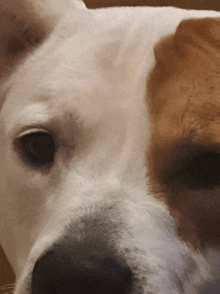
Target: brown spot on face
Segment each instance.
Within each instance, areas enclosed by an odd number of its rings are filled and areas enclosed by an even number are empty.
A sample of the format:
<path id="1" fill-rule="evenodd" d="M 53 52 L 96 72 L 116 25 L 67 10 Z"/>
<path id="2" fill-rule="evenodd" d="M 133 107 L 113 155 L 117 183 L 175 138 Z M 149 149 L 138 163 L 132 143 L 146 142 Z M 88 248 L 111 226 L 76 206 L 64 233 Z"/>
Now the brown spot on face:
<path id="1" fill-rule="evenodd" d="M 170 208 L 173 215 L 177 220 L 179 234 L 188 242 L 197 247 L 207 243 L 220 245 L 220 19 L 199 19 L 195 20 L 188 20 L 181 22 L 175 34 L 160 42 L 155 49 L 156 64 L 148 83 L 148 102 L 150 106 L 152 127 L 151 146 L 151 151 L 148 159 L 152 186 L 155 192 L 162 195 Z"/>

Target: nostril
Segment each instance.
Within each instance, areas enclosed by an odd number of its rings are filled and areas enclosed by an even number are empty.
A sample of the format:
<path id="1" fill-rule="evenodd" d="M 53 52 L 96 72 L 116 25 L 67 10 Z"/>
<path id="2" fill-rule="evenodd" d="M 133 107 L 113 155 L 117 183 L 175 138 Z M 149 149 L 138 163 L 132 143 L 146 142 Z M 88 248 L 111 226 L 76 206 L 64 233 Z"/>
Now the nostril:
<path id="1" fill-rule="evenodd" d="M 49 251 L 36 262 L 32 278 L 32 294 L 127 294 L 130 292 L 132 284 L 132 272 L 128 266 L 111 257 L 92 255 L 84 257 L 80 256 L 75 256 L 67 254 L 60 254 L 60 252 L 54 251 Z"/>

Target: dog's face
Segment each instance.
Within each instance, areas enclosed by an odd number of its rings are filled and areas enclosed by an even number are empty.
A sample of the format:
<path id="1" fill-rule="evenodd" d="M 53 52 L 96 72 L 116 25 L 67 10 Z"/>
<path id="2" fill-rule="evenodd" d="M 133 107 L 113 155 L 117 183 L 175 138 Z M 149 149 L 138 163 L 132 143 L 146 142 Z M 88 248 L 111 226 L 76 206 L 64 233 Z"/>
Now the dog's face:
<path id="1" fill-rule="evenodd" d="M 219 21 L 212 19 L 184 21 L 177 27 L 182 19 L 191 17 L 218 16 L 218 13 L 199 13 L 165 8 L 159 9 L 141 8 L 88 11 L 73 3 L 66 8 L 60 7 L 58 1 L 55 11 L 50 8 L 50 3 L 32 2 L 2 2 L 1 15 L 2 20 L 0 57 L 1 67 L 0 159 L 1 199 L 0 209 L 1 221 L 1 243 L 15 271 L 17 278 L 16 294 L 83 293 L 135 294 L 140 293 L 198 293 L 201 285 L 206 283 L 211 277 L 210 267 L 205 258 L 206 244 L 219 245 L 219 226 L 220 220 L 218 195 L 219 179 L 219 96 Z M 160 40 L 171 33 L 170 37 L 156 45 Z"/>

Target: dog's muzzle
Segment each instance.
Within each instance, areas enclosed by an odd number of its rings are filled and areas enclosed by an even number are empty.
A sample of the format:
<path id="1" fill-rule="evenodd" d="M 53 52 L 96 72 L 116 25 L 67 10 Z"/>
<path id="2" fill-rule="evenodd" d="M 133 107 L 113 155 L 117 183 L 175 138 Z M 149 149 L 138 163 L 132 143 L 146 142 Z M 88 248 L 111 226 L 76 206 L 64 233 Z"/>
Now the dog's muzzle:
<path id="1" fill-rule="evenodd" d="M 32 290 L 31 294 L 95 294 L 103 293 L 108 294 L 126 294 L 130 293 L 132 285 L 132 273 L 131 269 L 116 257 L 103 249 L 97 248 L 99 246 L 88 244 L 78 244 L 69 246 L 65 244 L 60 243 L 52 247 L 38 259 L 33 270 L 32 281 Z"/>

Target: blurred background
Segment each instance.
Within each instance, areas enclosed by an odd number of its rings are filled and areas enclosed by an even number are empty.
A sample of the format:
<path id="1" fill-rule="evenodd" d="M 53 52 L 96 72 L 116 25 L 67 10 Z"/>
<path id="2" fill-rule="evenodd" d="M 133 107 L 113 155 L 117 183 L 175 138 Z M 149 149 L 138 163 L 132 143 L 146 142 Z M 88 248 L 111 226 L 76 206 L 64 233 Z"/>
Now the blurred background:
<path id="1" fill-rule="evenodd" d="M 111 6 L 174 6 L 182 8 L 191 9 L 217 10 L 220 10 L 220 0 L 84 0 L 88 8 L 110 7 Z M 9 284 L 14 282 L 14 275 L 12 270 L 5 256 L 1 247 L 0 248 L 0 287 L 3 285 Z M 1 288 L 0 291 L 1 294 Z"/>
<path id="2" fill-rule="evenodd" d="M 108 7 L 111 6 L 174 6 L 182 8 L 190 9 L 194 9 L 215 10 L 220 10 L 220 1 L 218 0 L 86 0 L 83 2 L 85 2 L 88 8 Z"/>

